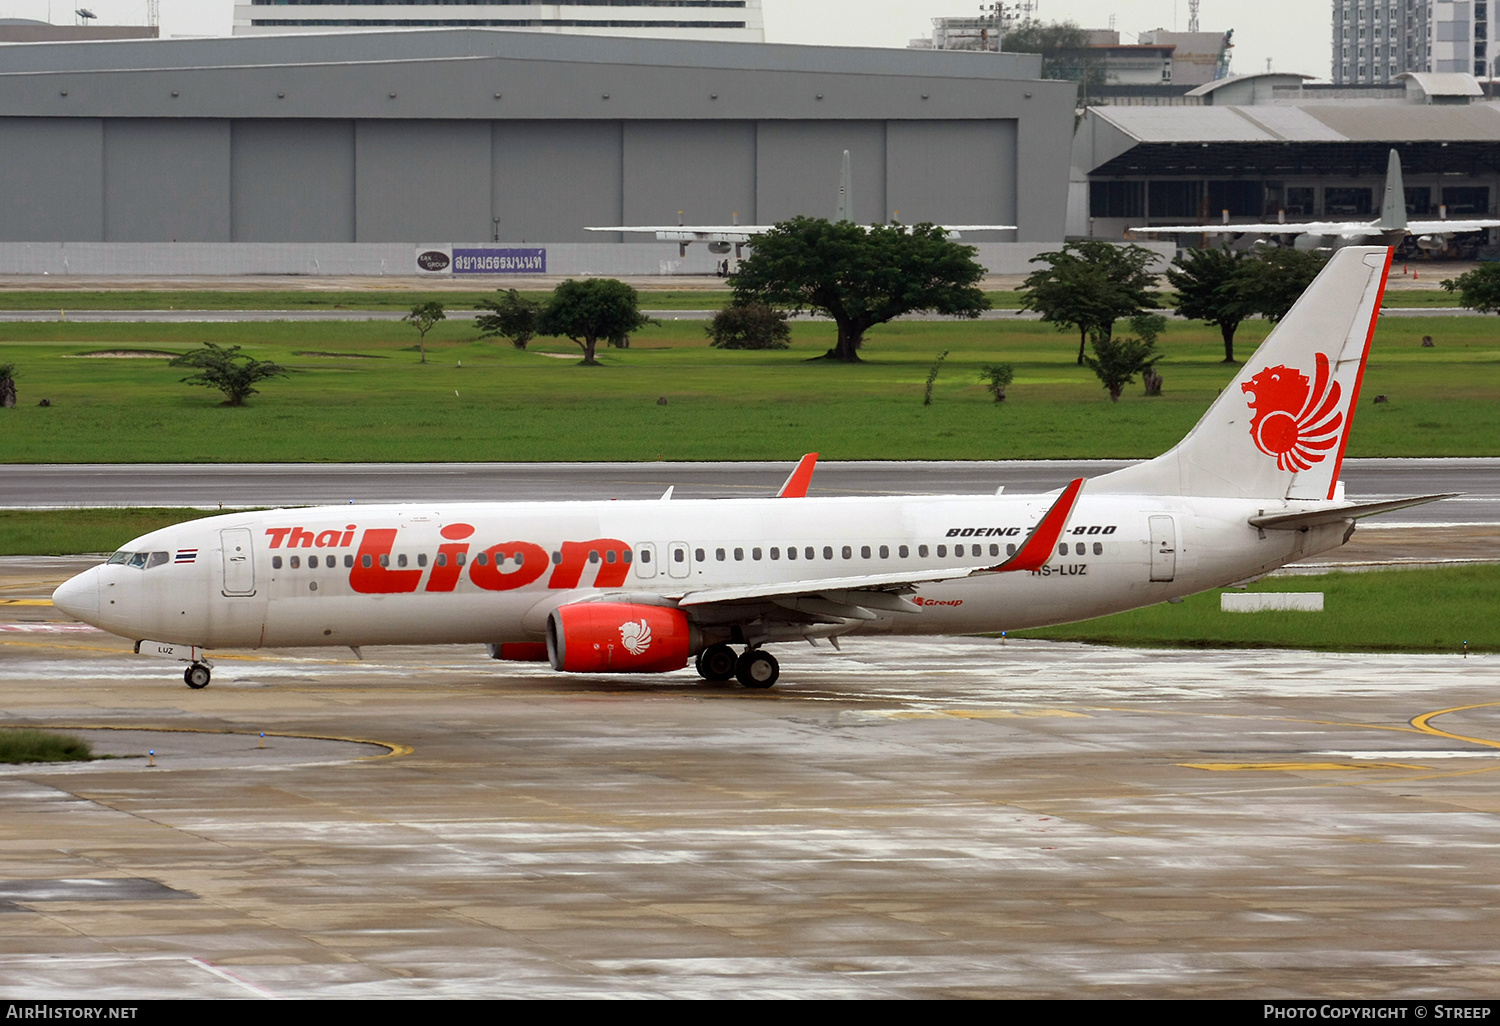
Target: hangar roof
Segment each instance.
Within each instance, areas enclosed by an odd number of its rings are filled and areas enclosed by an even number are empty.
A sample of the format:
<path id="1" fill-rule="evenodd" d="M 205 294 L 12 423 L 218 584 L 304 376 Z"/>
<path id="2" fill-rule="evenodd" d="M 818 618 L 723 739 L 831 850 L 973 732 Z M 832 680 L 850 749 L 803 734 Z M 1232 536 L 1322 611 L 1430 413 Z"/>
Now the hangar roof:
<path id="1" fill-rule="evenodd" d="M 398 60 L 447 60 L 490 57 L 518 61 L 563 61 L 587 64 L 892 75 L 993 79 L 1040 79 L 1041 55 L 1025 54 L 750 43 L 591 36 L 479 28 L 431 29 L 379 32 L 277 35 L 114 42 L 15 44 L 4 49 L 4 72 L 31 72 L 170 69 L 378 62 Z"/>
<path id="2" fill-rule="evenodd" d="M 1040 80 L 1040 55 L 979 53 L 581 36 L 484 29 L 436 29 L 419 31 L 6 45 L 0 65 L 0 117 L 482 119 L 697 119 L 918 120 L 1036 118 L 1067 123 L 1077 93 L 1073 82 Z"/>
<path id="3" fill-rule="evenodd" d="M 1090 107 L 1089 116 L 1097 116 L 1140 143 L 1329 141 L 1370 142 L 1413 141 L 1500 141 L 1500 105 L 1487 103 L 1454 106 L 1390 105 L 1335 104 L 1282 106 L 1144 107 Z"/>
<path id="4" fill-rule="evenodd" d="M 1391 104 L 1370 105 L 1329 103 L 1292 106 L 1135 107 L 1089 107 L 1075 135 L 1074 164 L 1077 173 L 1106 177 L 1124 175 L 1192 176 L 1382 174 L 1391 145 L 1401 148 L 1403 165 L 1408 174 L 1458 172 L 1471 174 L 1500 172 L 1500 104 L 1486 103 L 1446 106 Z"/>
<path id="5" fill-rule="evenodd" d="M 1484 95 L 1482 88 L 1474 77 L 1465 73 L 1407 72 L 1397 76 L 1398 79 L 1411 79 L 1429 96 L 1442 96 L 1471 97 Z"/>

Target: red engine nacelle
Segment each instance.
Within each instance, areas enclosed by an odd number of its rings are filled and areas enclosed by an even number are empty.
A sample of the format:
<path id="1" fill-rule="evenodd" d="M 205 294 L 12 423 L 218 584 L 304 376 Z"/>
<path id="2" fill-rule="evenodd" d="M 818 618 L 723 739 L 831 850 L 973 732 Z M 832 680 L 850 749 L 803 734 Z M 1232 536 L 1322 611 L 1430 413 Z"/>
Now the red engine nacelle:
<path id="1" fill-rule="evenodd" d="M 549 614 L 547 625 L 547 652 L 552 667 L 559 671 L 587 673 L 649 673 L 673 671 L 685 667 L 692 651 L 698 646 L 697 632 L 678 608 L 616 603 L 576 603 L 561 606 Z"/>

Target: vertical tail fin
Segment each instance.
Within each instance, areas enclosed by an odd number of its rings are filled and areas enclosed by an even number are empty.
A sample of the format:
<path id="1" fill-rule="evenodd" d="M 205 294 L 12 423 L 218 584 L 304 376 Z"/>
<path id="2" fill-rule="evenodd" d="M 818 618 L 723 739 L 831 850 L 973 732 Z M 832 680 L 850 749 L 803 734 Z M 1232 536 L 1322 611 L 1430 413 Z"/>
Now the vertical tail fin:
<path id="1" fill-rule="evenodd" d="M 1404 232 L 1407 228 L 1407 219 L 1403 177 L 1399 153 L 1392 148 L 1389 152 L 1385 189 L 1378 227 L 1388 232 Z"/>
<path id="2" fill-rule="evenodd" d="M 1092 493 L 1131 493 L 1330 500 L 1334 495 L 1393 251 L 1386 247 L 1347 247 L 1337 253 L 1191 431 L 1175 448 L 1155 459 L 1090 481 Z"/>
<path id="3" fill-rule="evenodd" d="M 849 150 L 844 150 L 842 157 L 842 168 L 841 172 L 835 222 L 854 222 L 854 208 L 852 192 L 852 179 L 850 154 Z"/>

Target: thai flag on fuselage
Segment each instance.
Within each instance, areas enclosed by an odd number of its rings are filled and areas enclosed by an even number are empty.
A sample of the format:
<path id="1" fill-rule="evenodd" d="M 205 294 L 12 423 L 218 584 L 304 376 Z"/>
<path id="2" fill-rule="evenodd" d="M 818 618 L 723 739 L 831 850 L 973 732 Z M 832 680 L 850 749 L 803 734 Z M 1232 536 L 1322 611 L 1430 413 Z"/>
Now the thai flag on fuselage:
<path id="1" fill-rule="evenodd" d="M 193 563 L 197 560 L 198 549 L 183 549 L 177 551 L 175 561 L 176 564 Z"/>

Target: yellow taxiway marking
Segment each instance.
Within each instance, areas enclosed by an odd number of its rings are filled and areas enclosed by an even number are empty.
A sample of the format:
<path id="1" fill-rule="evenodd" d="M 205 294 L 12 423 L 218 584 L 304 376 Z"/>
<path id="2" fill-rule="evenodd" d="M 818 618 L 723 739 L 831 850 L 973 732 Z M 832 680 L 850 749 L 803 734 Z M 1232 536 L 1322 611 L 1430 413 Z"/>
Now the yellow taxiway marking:
<path id="1" fill-rule="evenodd" d="M 1042 718 L 1088 718 L 1087 714 L 1058 709 L 1013 710 L 958 709 L 953 710 L 899 711 L 878 711 L 873 714 L 892 719 L 943 719 L 952 718 L 975 719 Z"/>
<path id="2" fill-rule="evenodd" d="M 1410 721 L 1411 726 L 1421 732 L 1454 740 L 1500 749 L 1500 741 L 1456 734 L 1432 726 L 1430 722 L 1435 717 L 1457 712 L 1497 706 L 1500 702 L 1488 702 L 1439 710 L 1419 715 Z"/>
<path id="3" fill-rule="evenodd" d="M 1268 762 L 1264 763 L 1179 763 L 1181 767 L 1212 771 L 1256 771 L 1289 772 L 1358 770 L 1373 769 L 1428 770 L 1432 767 L 1414 764 L 1382 762 L 1338 763 L 1330 762 Z"/>
<path id="4" fill-rule="evenodd" d="M 378 740 L 331 735 L 245 730 L 178 727 L 150 725 L 50 724 L 0 725 L 15 729 L 124 731 L 145 731 L 161 733 L 182 733 L 232 735 L 251 737 L 283 738 L 331 741 L 375 746 L 387 749 L 384 755 L 361 757 L 353 761 L 372 761 L 413 754 L 412 746 Z"/>
<path id="5" fill-rule="evenodd" d="M 8 607 L 13 606 L 53 607 L 54 603 L 50 600 L 34 599 L 10 599 L 0 598 L 0 606 Z"/>

